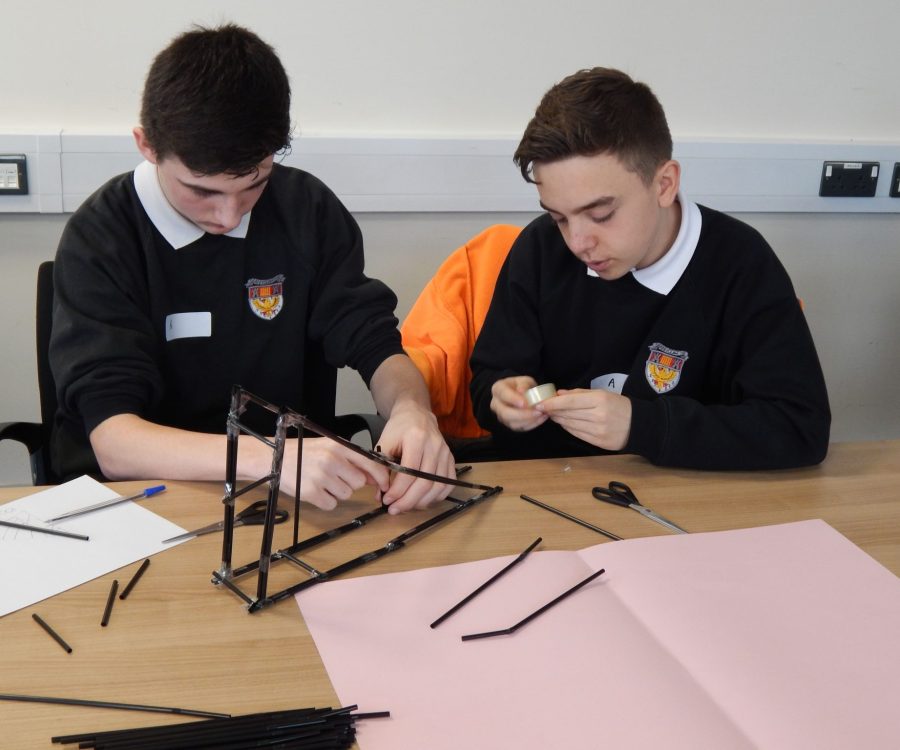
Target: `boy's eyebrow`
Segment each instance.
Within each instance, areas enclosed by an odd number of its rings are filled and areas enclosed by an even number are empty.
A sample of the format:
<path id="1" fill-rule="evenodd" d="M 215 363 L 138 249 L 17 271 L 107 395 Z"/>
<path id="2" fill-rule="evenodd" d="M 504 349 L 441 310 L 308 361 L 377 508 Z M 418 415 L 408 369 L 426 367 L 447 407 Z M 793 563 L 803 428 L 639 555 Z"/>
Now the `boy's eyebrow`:
<path id="1" fill-rule="evenodd" d="M 615 201 L 615 198 L 611 196 L 603 196 L 592 201 L 574 210 L 572 214 L 578 214 L 600 207 L 605 207 L 611 204 Z M 539 201 L 539 205 L 545 210 L 551 213 L 561 214 L 561 212 L 546 205 L 541 201 Z"/>
<path id="2" fill-rule="evenodd" d="M 212 194 L 220 194 L 224 191 L 214 190 L 203 185 L 195 184 L 186 181 L 178 177 L 178 181 L 183 185 L 189 188 L 200 190 Z M 259 186 L 269 180 L 271 175 L 271 171 L 259 177 L 243 189 L 245 190 L 249 190 Z"/>

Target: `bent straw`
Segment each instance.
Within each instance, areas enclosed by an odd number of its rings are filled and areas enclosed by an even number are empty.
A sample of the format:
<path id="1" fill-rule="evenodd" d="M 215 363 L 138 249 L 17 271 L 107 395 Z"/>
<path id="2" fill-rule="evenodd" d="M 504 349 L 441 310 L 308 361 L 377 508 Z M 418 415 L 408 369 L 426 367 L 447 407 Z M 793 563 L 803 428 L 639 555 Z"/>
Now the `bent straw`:
<path id="1" fill-rule="evenodd" d="M 486 638 L 501 635 L 511 634 L 555 605 L 605 572 L 605 568 L 600 570 L 592 574 L 556 598 L 514 625 L 505 629 L 472 634 L 462 636 L 462 640 L 465 641 Z"/>

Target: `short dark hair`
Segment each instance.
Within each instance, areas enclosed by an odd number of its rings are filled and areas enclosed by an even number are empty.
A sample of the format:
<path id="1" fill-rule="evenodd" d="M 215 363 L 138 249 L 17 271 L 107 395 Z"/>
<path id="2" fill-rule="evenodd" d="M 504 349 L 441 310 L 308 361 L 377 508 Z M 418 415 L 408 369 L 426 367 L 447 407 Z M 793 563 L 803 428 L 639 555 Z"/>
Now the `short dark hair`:
<path id="1" fill-rule="evenodd" d="M 249 30 L 232 23 L 212 29 L 197 27 L 176 37 L 154 60 L 147 75 L 142 99 L 141 122 L 147 141 L 161 161 L 172 154 L 197 174 L 231 174 L 242 176 L 250 173 L 267 157 L 290 147 L 290 86 L 287 75 L 274 49 Z"/>
<path id="2" fill-rule="evenodd" d="M 648 86 L 635 81 L 619 70 L 598 67 L 578 71 L 553 86 L 543 97 L 525 131 L 513 158 L 526 181 L 534 182 L 532 171 L 535 164 L 552 162 L 574 156 L 590 156 L 606 153 L 616 156 L 627 169 L 638 174 L 646 184 L 650 183 L 658 167 L 672 157 L 672 140 L 662 106 Z"/>

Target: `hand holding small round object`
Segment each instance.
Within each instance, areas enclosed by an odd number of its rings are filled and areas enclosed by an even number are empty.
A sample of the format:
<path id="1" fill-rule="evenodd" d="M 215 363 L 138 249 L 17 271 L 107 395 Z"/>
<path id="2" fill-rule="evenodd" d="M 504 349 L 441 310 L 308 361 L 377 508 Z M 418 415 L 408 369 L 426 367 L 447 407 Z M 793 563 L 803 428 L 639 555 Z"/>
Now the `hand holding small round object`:
<path id="1" fill-rule="evenodd" d="M 531 406 L 535 406 L 542 401 L 557 395 L 556 385 L 552 383 L 547 383 L 535 386 L 527 390 L 524 395 L 526 402 Z"/>

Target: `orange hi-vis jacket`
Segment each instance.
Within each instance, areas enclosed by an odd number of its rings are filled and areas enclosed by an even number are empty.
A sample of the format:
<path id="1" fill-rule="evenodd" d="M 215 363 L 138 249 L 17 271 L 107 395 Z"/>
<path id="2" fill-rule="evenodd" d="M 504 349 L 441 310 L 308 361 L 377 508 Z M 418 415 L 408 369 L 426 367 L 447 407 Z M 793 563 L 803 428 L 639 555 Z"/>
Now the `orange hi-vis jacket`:
<path id="1" fill-rule="evenodd" d="M 459 438 L 477 438 L 490 434 L 480 427 L 474 417 L 469 387 L 472 378 L 469 359 L 491 301 L 498 273 L 521 228 L 509 225 L 495 225 L 486 229 L 456 250 L 447 258 L 421 293 L 401 327 L 402 341 L 404 348 L 422 374 L 429 388 L 432 407 L 443 435 Z"/>

